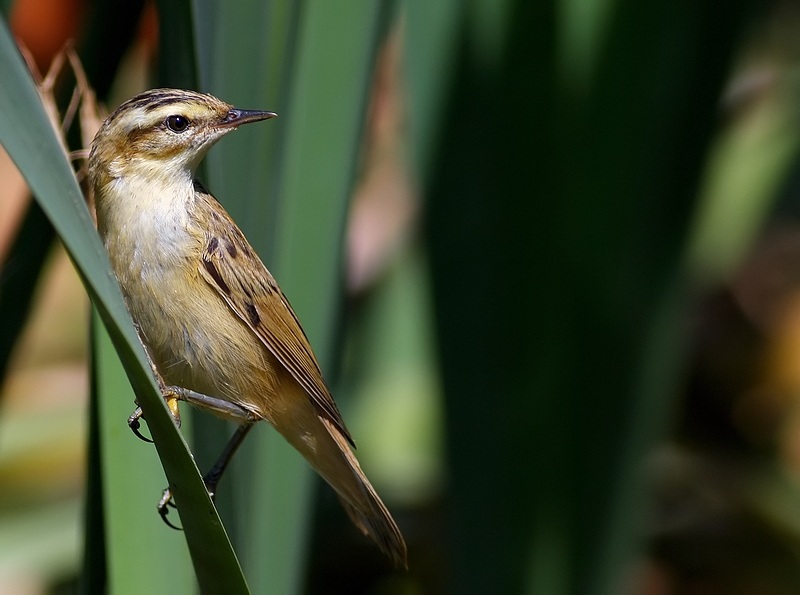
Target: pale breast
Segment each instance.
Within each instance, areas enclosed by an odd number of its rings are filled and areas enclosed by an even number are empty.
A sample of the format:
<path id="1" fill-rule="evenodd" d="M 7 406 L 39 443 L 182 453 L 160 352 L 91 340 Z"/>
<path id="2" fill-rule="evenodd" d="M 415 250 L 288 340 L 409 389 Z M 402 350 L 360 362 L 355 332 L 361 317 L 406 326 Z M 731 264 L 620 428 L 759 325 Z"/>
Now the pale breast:
<path id="1" fill-rule="evenodd" d="M 261 413 L 274 393 L 275 361 L 255 334 L 230 308 L 219 294 L 199 274 L 199 268 L 207 239 L 202 226 L 188 215 L 189 200 L 155 201 L 134 201 L 129 194 L 124 204 L 117 203 L 110 212 L 98 209 L 99 228 L 129 310 L 165 382 L 242 404 Z"/>
<path id="2" fill-rule="evenodd" d="M 269 393 L 268 386 L 250 386 L 255 381 L 262 382 L 265 377 L 264 372 L 271 367 L 269 354 L 254 334 L 230 309 L 220 296 L 199 275 L 191 265 L 199 261 L 184 261 L 181 266 L 170 266 L 174 261 L 169 259 L 156 263 L 145 261 L 142 266 L 130 267 L 121 276 L 125 281 L 121 281 L 129 310 L 140 331 L 165 382 L 242 404 L 249 398 L 244 395 L 255 390 L 261 393 Z"/>

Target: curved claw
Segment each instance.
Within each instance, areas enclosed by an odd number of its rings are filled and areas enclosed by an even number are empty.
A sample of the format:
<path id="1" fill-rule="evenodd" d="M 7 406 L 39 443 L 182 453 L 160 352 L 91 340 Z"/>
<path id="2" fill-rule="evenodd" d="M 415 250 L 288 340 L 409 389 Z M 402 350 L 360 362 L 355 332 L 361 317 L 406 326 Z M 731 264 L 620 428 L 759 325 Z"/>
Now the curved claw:
<path id="1" fill-rule="evenodd" d="M 182 528 L 172 523 L 168 517 L 169 511 L 169 507 L 177 508 L 175 504 L 172 501 L 171 491 L 167 487 L 162 495 L 157 507 L 159 513 L 164 523 L 175 530 L 182 531 Z"/>
<path id="2" fill-rule="evenodd" d="M 163 506 L 165 507 L 159 509 L 159 513 L 162 519 L 166 525 L 175 530 L 182 531 L 182 528 L 174 524 L 169 520 L 168 516 L 169 510 L 167 506 Z"/>
<path id="3" fill-rule="evenodd" d="M 141 426 L 139 419 L 140 420 L 143 414 L 141 408 L 137 406 L 137 407 L 134 411 L 129 417 L 127 421 L 129 427 L 136 436 L 142 440 L 148 443 L 153 443 L 153 440 L 145 436 L 139 431 Z"/>

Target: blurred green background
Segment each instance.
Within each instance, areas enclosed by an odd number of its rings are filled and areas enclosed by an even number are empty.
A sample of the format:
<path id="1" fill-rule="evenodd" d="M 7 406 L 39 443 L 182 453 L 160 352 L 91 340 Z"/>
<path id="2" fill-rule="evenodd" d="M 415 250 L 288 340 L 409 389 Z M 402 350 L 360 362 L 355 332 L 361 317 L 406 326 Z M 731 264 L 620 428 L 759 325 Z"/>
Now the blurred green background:
<path id="1" fill-rule="evenodd" d="M 225 5 L 204 0 L 4 0 L 0 26 L 0 140 L 14 162 L 2 155 L 0 168 L 0 594 L 220 592 L 297 593 L 743 594 L 800 593 L 800 127 L 800 5 L 790 1 L 625 0 L 245 1 Z M 136 92 L 159 85 L 208 91 L 242 108 L 276 110 L 279 119 L 237 132 L 214 148 L 198 174 L 236 219 L 286 292 L 304 325 L 355 440 L 363 467 L 399 523 L 409 545 L 409 571 L 394 570 L 351 525 L 332 493 L 265 423 L 254 432 L 222 484 L 217 502 L 225 533 L 211 520 L 182 517 L 186 535 L 164 527 L 153 508 L 163 486 L 196 475 L 183 447 L 157 440 L 159 451 L 135 439 L 124 423 L 134 399 L 126 374 L 139 366 L 114 323 L 106 337 L 108 298 L 92 289 L 100 315 L 93 316 L 81 282 L 105 272 L 103 258 L 85 259 L 96 238 L 62 228 L 52 210 L 67 198 L 58 144 L 42 135 L 40 154 L 24 146 L 42 118 L 38 103 L 24 101 L 29 83 L 9 31 L 42 73 L 70 40 L 99 101 L 110 110 Z M 52 86 L 71 150 L 86 148 L 94 118 L 86 97 L 78 110 L 75 74 L 66 66 Z M 233 428 L 185 408 L 183 434 L 205 471 Z M 31 202 L 19 167 L 31 187 L 43 188 Z M 76 275 L 57 235 L 83 273 Z"/>

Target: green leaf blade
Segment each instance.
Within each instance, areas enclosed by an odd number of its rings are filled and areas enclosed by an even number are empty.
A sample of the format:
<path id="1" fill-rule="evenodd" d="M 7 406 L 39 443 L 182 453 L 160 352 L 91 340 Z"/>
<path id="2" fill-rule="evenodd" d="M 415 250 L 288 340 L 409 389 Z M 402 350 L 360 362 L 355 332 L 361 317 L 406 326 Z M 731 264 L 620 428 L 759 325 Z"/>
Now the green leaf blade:
<path id="1" fill-rule="evenodd" d="M 4 22 L 0 20 L 0 77 L 4 82 L 0 89 L 0 141 L 19 169 L 62 240 L 95 304 L 125 367 L 126 372 L 143 409 L 167 476 L 182 502 L 182 521 L 198 580 L 203 590 L 233 593 L 248 593 L 247 587 L 232 549 L 184 441 L 175 427 L 151 376 L 145 358 L 122 300 L 121 295 L 69 164 L 45 114 L 33 84 Z"/>

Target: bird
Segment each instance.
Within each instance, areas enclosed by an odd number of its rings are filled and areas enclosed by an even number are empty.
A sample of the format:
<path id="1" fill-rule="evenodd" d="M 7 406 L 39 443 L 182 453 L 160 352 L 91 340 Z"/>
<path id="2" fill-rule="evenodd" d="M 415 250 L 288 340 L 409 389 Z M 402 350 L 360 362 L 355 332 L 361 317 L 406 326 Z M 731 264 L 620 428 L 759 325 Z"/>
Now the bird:
<path id="1" fill-rule="evenodd" d="M 122 103 L 103 123 L 92 141 L 88 162 L 88 176 L 94 198 L 98 231 L 161 392 L 179 424 L 178 400 L 185 401 L 238 424 L 236 431 L 214 467 L 204 478 L 212 498 L 228 461 L 255 422 L 268 421 L 307 461 L 332 488 L 356 527 L 374 541 L 396 566 L 407 567 L 407 548 L 399 528 L 361 468 L 353 452 L 355 444 L 334 401 L 309 342 L 287 298 L 233 219 L 194 175 L 199 163 L 215 143 L 239 126 L 276 117 L 275 112 L 239 109 L 211 95 L 190 90 L 159 88 L 143 92 Z M 136 432 L 141 408 L 128 421 Z M 159 503 L 165 517 L 169 494 Z"/>

